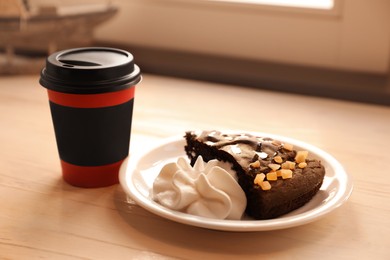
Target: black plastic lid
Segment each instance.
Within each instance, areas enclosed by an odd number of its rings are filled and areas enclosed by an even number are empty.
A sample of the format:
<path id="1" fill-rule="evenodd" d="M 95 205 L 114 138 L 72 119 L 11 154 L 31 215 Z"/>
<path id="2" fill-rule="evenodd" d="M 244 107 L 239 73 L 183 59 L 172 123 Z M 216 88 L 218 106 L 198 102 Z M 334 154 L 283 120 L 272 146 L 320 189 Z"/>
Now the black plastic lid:
<path id="1" fill-rule="evenodd" d="M 61 51 L 54 53 L 47 58 L 46 62 L 46 66 L 41 72 L 40 84 L 45 88 L 60 92 L 80 94 L 89 94 L 111 92 L 122 90 L 137 84 L 141 81 L 141 73 L 139 67 L 134 64 L 134 60 L 132 54 L 126 51 L 118 49 L 102 47 L 88 47 L 86 48 L 78 48 Z"/>

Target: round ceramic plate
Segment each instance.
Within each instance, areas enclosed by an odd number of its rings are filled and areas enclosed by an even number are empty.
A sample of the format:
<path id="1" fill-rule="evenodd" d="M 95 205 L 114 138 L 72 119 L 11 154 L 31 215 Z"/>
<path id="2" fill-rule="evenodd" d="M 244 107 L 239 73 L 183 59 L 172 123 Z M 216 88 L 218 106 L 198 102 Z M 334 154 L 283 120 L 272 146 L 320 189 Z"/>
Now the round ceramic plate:
<path id="1" fill-rule="evenodd" d="M 258 136 L 269 137 L 294 145 L 294 149 L 305 150 L 309 151 L 310 158 L 320 159 L 325 168 L 326 172 L 323 184 L 318 192 L 309 203 L 298 209 L 280 217 L 268 220 L 255 220 L 245 217 L 241 220 L 222 220 L 206 218 L 175 211 L 165 207 L 152 200 L 150 194 L 153 183 L 162 168 L 166 163 L 176 161 L 178 157 L 182 156 L 186 157 L 184 150 L 185 141 L 183 136 L 179 136 L 166 139 L 149 150 L 145 153 L 139 156 L 131 155 L 124 162 L 120 170 L 120 183 L 124 190 L 138 205 L 155 214 L 160 216 L 181 223 L 211 229 L 229 231 L 261 231 L 281 229 L 302 225 L 316 220 L 342 205 L 349 197 L 353 189 L 352 181 L 339 162 L 332 156 L 320 149 L 307 143 L 286 137 L 263 133 L 251 133 Z"/>

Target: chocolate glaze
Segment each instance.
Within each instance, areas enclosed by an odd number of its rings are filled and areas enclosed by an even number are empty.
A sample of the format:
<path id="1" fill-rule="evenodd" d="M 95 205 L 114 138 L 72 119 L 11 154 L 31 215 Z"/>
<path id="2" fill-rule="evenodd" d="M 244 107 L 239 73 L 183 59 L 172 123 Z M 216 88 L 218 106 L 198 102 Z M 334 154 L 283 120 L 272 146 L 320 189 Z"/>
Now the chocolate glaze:
<path id="1" fill-rule="evenodd" d="M 246 133 L 240 134 L 232 134 L 230 135 L 224 134 L 219 131 L 203 131 L 197 138 L 197 140 L 206 144 L 227 152 L 231 154 L 234 158 L 244 169 L 248 169 L 249 164 L 259 159 L 265 166 L 272 162 L 273 158 L 278 155 L 285 157 L 294 157 L 295 153 L 288 155 L 289 151 L 285 150 L 281 142 L 268 137 L 260 137 Z"/>

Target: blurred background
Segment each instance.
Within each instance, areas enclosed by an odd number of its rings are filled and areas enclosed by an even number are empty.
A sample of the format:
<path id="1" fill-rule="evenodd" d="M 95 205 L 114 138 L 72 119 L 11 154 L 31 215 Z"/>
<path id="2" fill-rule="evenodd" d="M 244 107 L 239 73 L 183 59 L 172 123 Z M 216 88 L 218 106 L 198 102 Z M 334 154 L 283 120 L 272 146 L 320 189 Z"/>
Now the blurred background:
<path id="1" fill-rule="evenodd" d="M 110 1 L 96 0 L 79 1 L 71 0 L 0 0 L 0 75 L 38 74 L 47 55 L 61 49 L 86 46 L 105 46 L 123 48 L 133 53 L 143 72 L 230 84 L 242 87 L 252 87 L 280 91 L 386 105 L 390 105 L 390 1 L 386 0 L 181 0 L 114 0 Z"/>

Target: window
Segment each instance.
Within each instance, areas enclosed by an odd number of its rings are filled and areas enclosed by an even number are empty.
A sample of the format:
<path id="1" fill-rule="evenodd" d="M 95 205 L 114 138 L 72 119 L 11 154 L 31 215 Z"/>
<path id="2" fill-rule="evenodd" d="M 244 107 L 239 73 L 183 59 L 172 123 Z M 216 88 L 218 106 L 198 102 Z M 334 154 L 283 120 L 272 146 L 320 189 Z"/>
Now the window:
<path id="1" fill-rule="evenodd" d="M 238 3 L 253 4 L 272 5 L 276 6 L 295 7 L 304 8 L 325 9 L 332 9 L 334 6 L 334 0 L 281 0 L 212 0 L 210 1 L 223 2 L 231 2 Z"/>
<path id="2" fill-rule="evenodd" d="M 111 0 L 122 9 L 116 18 L 100 27 L 96 34 L 97 39 L 107 40 L 129 45 L 194 53 L 209 54 L 244 59 L 336 69 L 384 74 L 388 73 L 390 52 L 390 1 L 386 0 L 315 0 L 309 1 L 267 0 L 274 5 L 264 4 L 265 0 L 257 0 L 261 5 L 254 4 L 254 0 L 184 0 Z M 276 6 L 276 2 L 314 3 L 321 4 L 318 8 L 308 8 Z"/>

